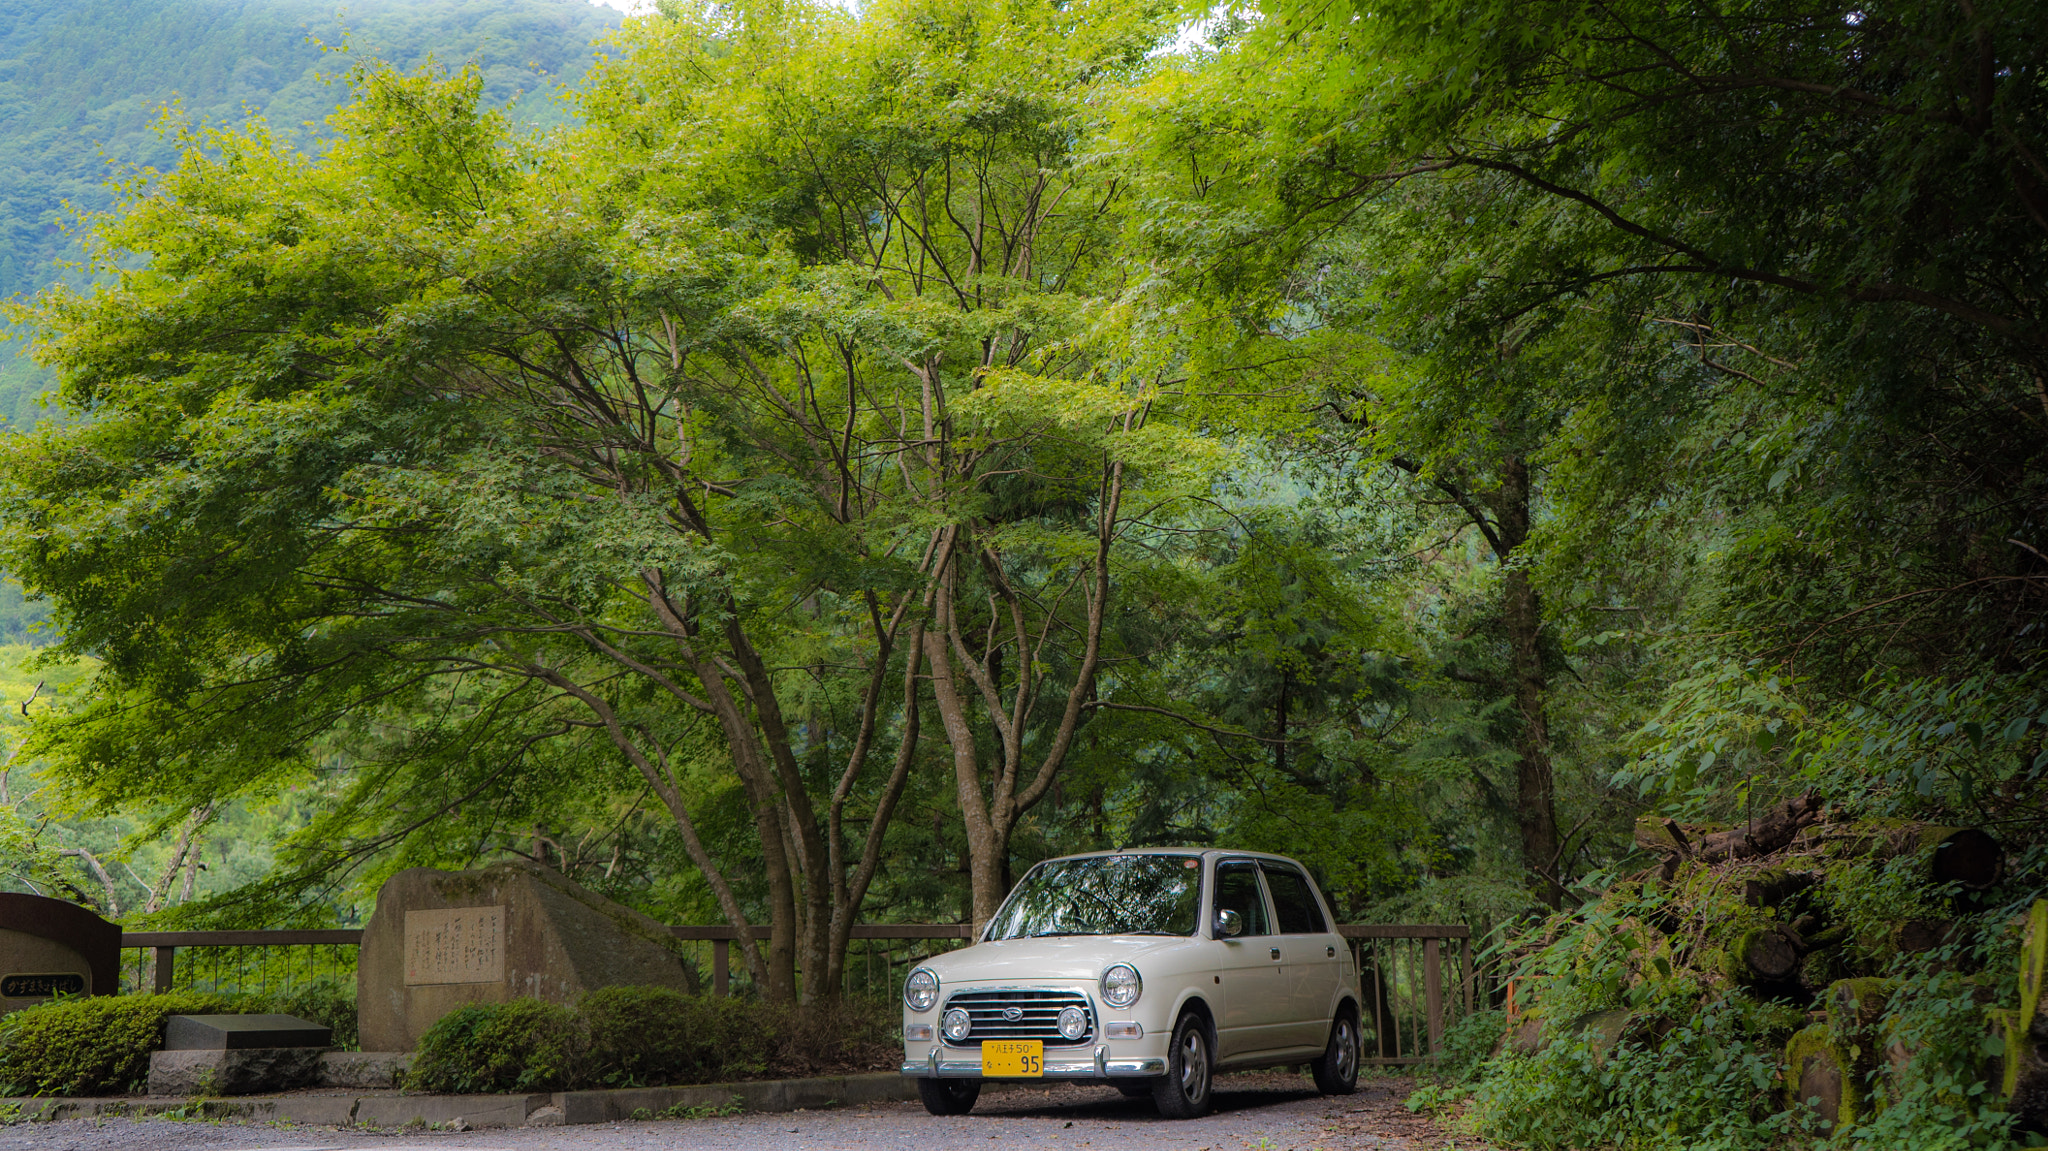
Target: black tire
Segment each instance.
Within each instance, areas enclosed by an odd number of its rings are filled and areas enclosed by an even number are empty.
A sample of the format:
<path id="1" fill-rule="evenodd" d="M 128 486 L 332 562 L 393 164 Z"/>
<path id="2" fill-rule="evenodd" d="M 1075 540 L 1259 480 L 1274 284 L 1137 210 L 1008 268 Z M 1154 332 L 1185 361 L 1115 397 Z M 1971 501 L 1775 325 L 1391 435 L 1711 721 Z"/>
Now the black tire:
<path id="1" fill-rule="evenodd" d="M 1129 1098 L 1150 1097 L 1153 1093 L 1155 1080 L 1149 1078 L 1141 1079 L 1117 1079 L 1111 1081 L 1111 1085 L 1122 1095 Z"/>
<path id="2" fill-rule="evenodd" d="M 1311 1070 L 1318 1090 L 1324 1095 L 1350 1095 L 1356 1091 L 1360 1062 L 1360 1036 L 1356 1013 L 1347 1005 L 1341 1009 L 1332 1024 L 1328 1043 L 1324 1055 L 1311 1062 Z"/>
<path id="3" fill-rule="evenodd" d="M 1174 1029 L 1167 1057 L 1167 1074 L 1152 1081 L 1153 1098 L 1160 1116 L 1170 1119 L 1194 1119 L 1206 1114 L 1212 1105 L 1213 1069 L 1213 1040 L 1206 1022 L 1196 1011 L 1183 1012 Z"/>
<path id="4" fill-rule="evenodd" d="M 976 1103 L 982 1084 L 978 1079 L 952 1079 L 920 1078 L 917 1080 L 920 1099 L 929 1113 L 935 1116 L 963 1115 L 968 1113 Z"/>

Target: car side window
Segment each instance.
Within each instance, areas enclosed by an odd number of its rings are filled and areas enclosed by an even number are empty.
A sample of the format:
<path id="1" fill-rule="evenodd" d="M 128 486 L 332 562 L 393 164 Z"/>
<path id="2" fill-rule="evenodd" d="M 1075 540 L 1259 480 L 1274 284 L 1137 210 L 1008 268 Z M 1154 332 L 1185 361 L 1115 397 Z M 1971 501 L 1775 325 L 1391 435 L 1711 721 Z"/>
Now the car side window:
<path id="1" fill-rule="evenodd" d="M 1291 868 L 1265 864 L 1263 868 L 1278 922 L 1278 931 L 1282 934 L 1321 934 L 1327 931 L 1323 915 L 1305 876 Z"/>
<path id="2" fill-rule="evenodd" d="M 1250 861 L 1220 862 L 1216 869 L 1214 908 L 1218 911 L 1230 910 L 1238 914 L 1242 927 L 1239 937 L 1271 935 L 1264 901 L 1260 892 L 1256 865 Z"/>

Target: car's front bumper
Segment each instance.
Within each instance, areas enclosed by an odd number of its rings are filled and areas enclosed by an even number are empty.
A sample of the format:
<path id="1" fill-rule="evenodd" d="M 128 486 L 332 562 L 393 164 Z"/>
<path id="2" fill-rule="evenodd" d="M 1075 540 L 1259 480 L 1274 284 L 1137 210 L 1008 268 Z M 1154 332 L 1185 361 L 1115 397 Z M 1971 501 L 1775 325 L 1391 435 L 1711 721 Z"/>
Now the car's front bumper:
<path id="1" fill-rule="evenodd" d="M 1166 1061 L 1163 1057 L 1111 1059 L 1107 1045 L 1095 1047 L 1092 1053 L 1071 1052 L 1064 1058 L 1047 1057 L 1043 1063 L 1045 1079 L 1078 1080 L 1158 1076 L 1166 1073 Z M 904 1061 L 900 1074 L 911 1077 L 946 1078 L 981 1078 L 983 1074 L 980 1052 L 966 1049 L 947 1051 L 934 1047 L 925 1059 Z"/>

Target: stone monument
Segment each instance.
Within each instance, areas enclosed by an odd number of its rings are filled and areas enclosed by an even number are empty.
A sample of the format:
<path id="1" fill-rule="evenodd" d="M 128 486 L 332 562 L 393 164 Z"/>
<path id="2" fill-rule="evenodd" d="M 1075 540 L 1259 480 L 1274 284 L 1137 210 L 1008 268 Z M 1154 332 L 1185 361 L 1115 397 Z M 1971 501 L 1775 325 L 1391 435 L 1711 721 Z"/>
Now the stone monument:
<path id="1" fill-rule="evenodd" d="M 32 894 L 0 893 L 0 1016 L 58 995 L 104 995 L 117 993 L 121 928 L 77 904 Z"/>
<path id="2" fill-rule="evenodd" d="M 410 868 L 391 877 L 380 890 L 374 912 L 364 931 L 358 962 L 358 1004 L 361 1050 L 368 1052 L 411 1052 L 428 1026 L 458 1006 L 528 997 L 565 1005 L 597 987 L 650 984 L 693 993 L 696 981 L 683 962 L 683 949 L 665 927 L 648 917 L 580 886 L 549 867 L 517 860 L 470 873 Z"/>

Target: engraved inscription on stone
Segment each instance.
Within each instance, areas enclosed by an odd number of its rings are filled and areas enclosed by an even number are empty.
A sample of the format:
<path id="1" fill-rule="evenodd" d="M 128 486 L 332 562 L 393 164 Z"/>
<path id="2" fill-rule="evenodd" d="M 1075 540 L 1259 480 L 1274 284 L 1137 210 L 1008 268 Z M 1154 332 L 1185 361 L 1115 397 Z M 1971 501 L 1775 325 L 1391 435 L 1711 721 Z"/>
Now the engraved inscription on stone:
<path id="1" fill-rule="evenodd" d="M 0 978 L 0 998 L 40 998 L 59 994 L 80 995 L 86 991 L 87 983 L 83 975 L 75 973 L 51 973 L 47 974 L 10 974 Z"/>
<path id="2" fill-rule="evenodd" d="M 406 911 L 405 916 L 405 983 L 409 986 L 423 985 L 501 982 L 504 976 L 504 922 L 507 909 L 501 906 Z"/>

